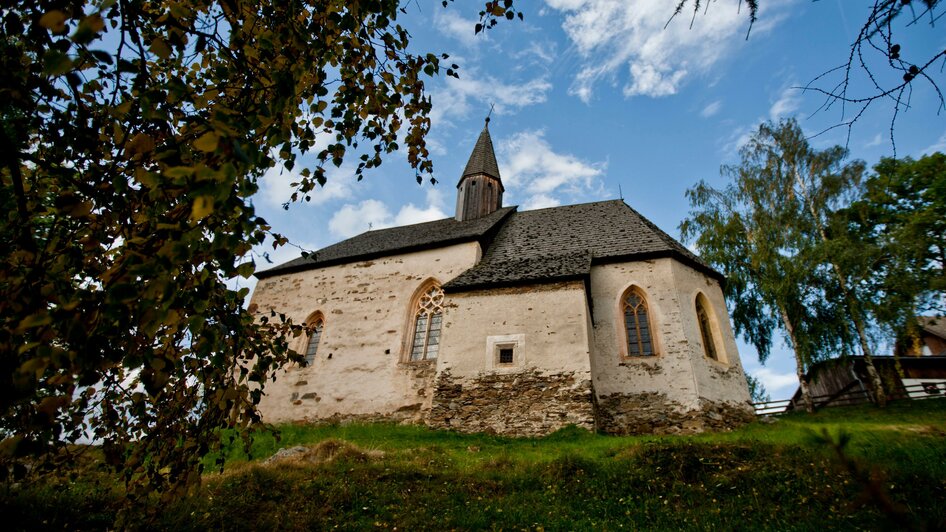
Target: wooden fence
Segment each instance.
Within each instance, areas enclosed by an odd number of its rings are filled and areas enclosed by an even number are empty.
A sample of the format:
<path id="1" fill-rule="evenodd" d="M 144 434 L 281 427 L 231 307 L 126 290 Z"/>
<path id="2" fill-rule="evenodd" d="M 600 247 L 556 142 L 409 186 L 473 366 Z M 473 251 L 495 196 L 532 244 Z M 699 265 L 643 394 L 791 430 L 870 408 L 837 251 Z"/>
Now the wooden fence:
<path id="1" fill-rule="evenodd" d="M 875 402 L 873 398 L 867 391 L 850 386 L 833 394 L 816 396 L 812 396 L 812 400 L 815 410 L 828 407 L 857 405 Z M 946 397 L 946 383 L 939 382 L 937 383 L 925 383 L 900 386 L 898 390 L 888 393 L 888 400 L 910 399 L 915 400 L 921 400 Z M 803 411 L 805 407 L 803 400 L 799 397 L 797 401 L 789 399 L 752 403 L 756 414 L 760 416 L 778 415 L 795 410 Z"/>

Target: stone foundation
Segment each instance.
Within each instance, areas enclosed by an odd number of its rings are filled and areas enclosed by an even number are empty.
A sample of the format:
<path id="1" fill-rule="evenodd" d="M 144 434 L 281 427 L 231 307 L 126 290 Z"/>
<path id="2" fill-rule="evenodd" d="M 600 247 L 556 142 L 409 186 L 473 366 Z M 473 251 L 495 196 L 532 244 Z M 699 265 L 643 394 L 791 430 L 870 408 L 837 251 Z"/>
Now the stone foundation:
<path id="1" fill-rule="evenodd" d="M 750 406 L 724 402 L 717 402 L 701 399 L 699 409 L 689 409 L 679 403 L 668 398 L 666 394 L 653 392 L 636 394 L 612 394 L 598 398 L 596 409 L 599 431 L 606 433 L 619 435 L 640 434 L 692 434 L 709 430 L 713 431 L 728 430 L 739 427 L 754 420 L 755 416 Z"/>
<path id="2" fill-rule="evenodd" d="M 438 376 L 431 410 L 426 423 L 433 428 L 454 430 L 464 432 L 479 432 L 523 436 L 541 436 L 571 424 L 590 430 L 595 430 L 592 383 L 586 372 L 546 374 L 534 370 L 529 372 L 483 374 L 473 379 L 455 379 L 447 370 Z"/>

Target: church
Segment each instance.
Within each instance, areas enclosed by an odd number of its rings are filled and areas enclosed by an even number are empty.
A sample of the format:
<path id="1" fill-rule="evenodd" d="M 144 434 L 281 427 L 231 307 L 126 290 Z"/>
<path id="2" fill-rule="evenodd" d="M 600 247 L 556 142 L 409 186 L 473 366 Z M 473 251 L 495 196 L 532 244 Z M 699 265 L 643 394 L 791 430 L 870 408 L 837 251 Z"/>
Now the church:
<path id="1" fill-rule="evenodd" d="M 721 286 L 723 276 L 620 199 L 524 211 L 502 205 L 503 185 L 486 121 L 457 186 L 456 217 L 367 232 L 256 274 L 259 280 L 249 308 L 263 316 L 274 310 L 310 327 L 311 334 L 296 339 L 295 350 L 305 354 L 306 363 L 285 368 L 266 388 L 260 407 L 265 422 L 390 421 L 426 424 L 432 428 L 526 436 L 545 435 L 568 425 L 613 434 L 686 433 L 733 428 L 754 418 Z"/>

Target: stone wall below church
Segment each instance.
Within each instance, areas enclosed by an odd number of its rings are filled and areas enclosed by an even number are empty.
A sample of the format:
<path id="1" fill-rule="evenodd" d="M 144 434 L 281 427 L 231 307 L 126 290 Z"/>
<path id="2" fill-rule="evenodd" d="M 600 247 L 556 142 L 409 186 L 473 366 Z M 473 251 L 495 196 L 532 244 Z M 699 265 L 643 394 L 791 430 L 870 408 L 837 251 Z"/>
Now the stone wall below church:
<path id="1" fill-rule="evenodd" d="M 522 436 L 539 436 L 548 434 L 568 425 L 574 425 L 590 430 L 595 427 L 592 386 L 589 373 L 580 371 L 547 374 L 534 370 L 512 373 L 486 373 L 473 378 L 455 378 L 447 371 L 438 374 L 432 407 L 426 423 L 433 428 L 454 430 L 462 432 L 482 432 Z"/>
<path id="2" fill-rule="evenodd" d="M 747 403 L 701 400 L 699 408 L 689 408 L 661 393 L 651 392 L 642 393 L 614 393 L 598 398 L 596 406 L 598 430 L 605 433 L 622 435 L 635 434 L 692 434 L 709 430 L 717 431 L 734 429 L 753 421 L 755 417 L 752 409 Z"/>

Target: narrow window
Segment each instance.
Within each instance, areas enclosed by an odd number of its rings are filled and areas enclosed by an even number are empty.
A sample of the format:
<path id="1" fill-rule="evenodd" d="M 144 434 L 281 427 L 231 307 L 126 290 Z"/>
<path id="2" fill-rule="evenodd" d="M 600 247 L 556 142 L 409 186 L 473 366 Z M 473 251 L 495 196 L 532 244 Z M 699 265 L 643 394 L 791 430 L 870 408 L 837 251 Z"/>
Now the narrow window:
<path id="1" fill-rule="evenodd" d="M 627 356 L 654 356 L 655 352 L 649 319 L 647 303 L 642 294 L 636 289 L 631 289 L 624 298 L 623 303 L 624 316 L 627 344 Z"/>
<path id="2" fill-rule="evenodd" d="M 701 295 L 696 298 L 696 310 L 705 356 L 714 360 L 719 360 L 716 348 L 716 344 L 712 332 L 711 324 L 708 312 L 704 303 L 704 297 Z"/>
<path id="3" fill-rule="evenodd" d="M 513 364 L 514 360 L 514 348 L 510 347 L 499 348 L 499 364 Z"/>
<path id="4" fill-rule="evenodd" d="M 443 301 L 443 291 L 437 286 L 432 286 L 420 296 L 415 313 L 412 345 L 410 353 L 410 361 L 428 360 L 437 358 L 441 328 Z"/>
<path id="5" fill-rule="evenodd" d="M 316 356 L 323 328 L 323 320 L 318 320 L 314 325 L 309 335 L 307 343 L 305 355 L 306 365 L 308 366 L 314 363 Z"/>

